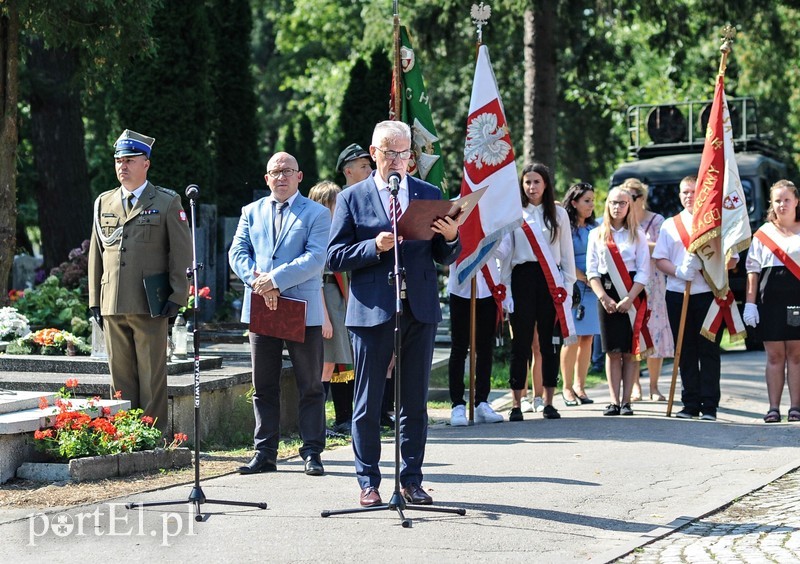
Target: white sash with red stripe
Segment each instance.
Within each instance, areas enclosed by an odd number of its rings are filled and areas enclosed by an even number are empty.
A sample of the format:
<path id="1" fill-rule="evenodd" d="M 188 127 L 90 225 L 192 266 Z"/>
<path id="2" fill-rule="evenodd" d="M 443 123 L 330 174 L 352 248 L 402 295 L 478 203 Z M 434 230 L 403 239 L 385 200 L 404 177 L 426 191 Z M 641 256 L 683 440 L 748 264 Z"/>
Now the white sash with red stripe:
<path id="1" fill-rule="evenodd" d="M 575 335 L 574 322 L 571 310 L 571 294 L 564 287 L 563 277 L 559 269 L 544 235 L 538 223 L 530 224 L 523 220 L 522 229 L 541 267 L 547 283 L 550 294 L 553 300 L 556 312 L 556 317 L 560 327 L 564 346 L 577 343 L 577 336 Z"/>
<path id="2" fill-rule="evenodd" d="M 755 237 L 759 239 L 783 264 L 796 278 L 800 280 L 800 264 L 797 259 L 781 247 L 778 242 L 785 238 L 778 232 L 776 227 L 771 223 L 766 223 L 755 233 Z"/>
<path id="3" fill-rule="evenodd" d="M 738 307 L 730 307 L 735 305 L 735 299 L 733 293 L 730 289 L 724 298 L 715 297 L 710 306 L 701 328 L 701 335 L 712 341 L 716 341 L 716 337 L 724 324 L 728 329 L 731 341 L 743 340 L 746 335 L 746 329 L 742 320 Z M 690 235 L 679 213 L 673 219 L 682 243 L 688 252 Z"/>
<path id="4" fill-rule="evenodd" d="M 627 312 L 631 323 L 633 335 L 631 353 L 636 360 L 640 360 L 655 351 L 647 323 L 650 314 L 647 308 L 646 294 L 643 290 L 633 301 L 631 308 Z M 625 265 L 619 250 L 613 239 L 610 235 L 606 242 L 606 263 L 611 281 L 621 299 L 629 293 L 634 283 Z"/>

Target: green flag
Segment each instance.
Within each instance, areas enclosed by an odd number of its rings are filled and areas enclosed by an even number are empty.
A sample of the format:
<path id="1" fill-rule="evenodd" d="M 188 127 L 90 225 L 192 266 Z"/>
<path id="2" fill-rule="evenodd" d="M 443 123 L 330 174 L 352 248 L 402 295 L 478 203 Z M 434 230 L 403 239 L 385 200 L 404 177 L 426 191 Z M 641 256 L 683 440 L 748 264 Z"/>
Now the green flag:
<path id="1" fill-rule="evenodd" d="M 444 197 L 448 197 L 447 185 L 444 176 L 444 164 L 441 157 L 441 148 L 432 117 L 428 92 L 425 87 L 421 66 L 415 56 L 406 27 L 400 26 L 400 51 L 402 94 L 401 120 L 409 125 L 412 131 L 412 148 L 415 156 L 409 164 L 409 173 L 437 186 L 442 190 Z"/>

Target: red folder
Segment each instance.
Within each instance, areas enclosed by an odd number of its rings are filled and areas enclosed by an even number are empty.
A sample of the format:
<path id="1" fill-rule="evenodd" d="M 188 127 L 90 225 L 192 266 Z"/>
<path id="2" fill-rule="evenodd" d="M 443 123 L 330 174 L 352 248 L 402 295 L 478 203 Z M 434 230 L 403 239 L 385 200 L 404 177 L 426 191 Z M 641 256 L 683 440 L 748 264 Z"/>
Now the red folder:
<path id="1" fill-rule="evenodd" d="M 477 205 L 480 199 L 486 191 L 487 187 L 483 187 L 457 200 L 411 200 L 408 207 L 400 218 L 398 225 L 398 234 L 406 240 L 431 240 L 435 234 L 431 227 L 435 220 L 447 216 L 457 220 L 461 226 Z"/>
<path id="2" fill-rule="evenodd" d="M 302 343 L 305 338 L 307 304 L 305 300 L 279 296 L 277 309 L 273 310 L 268 308 L 263 296 L 253 293 L 251 297 L 250 319 L 249 330 L 254 333 Z"/>

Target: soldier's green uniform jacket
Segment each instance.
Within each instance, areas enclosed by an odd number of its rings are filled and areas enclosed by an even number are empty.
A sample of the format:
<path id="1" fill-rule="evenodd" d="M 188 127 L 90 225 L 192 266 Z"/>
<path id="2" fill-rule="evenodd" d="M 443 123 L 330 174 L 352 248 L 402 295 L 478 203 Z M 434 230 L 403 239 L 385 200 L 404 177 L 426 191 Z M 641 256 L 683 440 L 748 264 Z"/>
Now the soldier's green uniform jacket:
<path id="1" fill-rule="evenodd" d="M 150 314 L 143 282 L 144 277 L 169 271 L 172 293 L 168 299 L 181 306 L 186 306 L 189 286 L 186 276 L 186 268 L 191 266 L 192 260 L 191 238 L 186 216 L 177 192 L 148 183 L 127 219 L 123 206 L 121 187 L 103 193 L 96 200 L 89 259 L 89 307 L 101 307 L 101 315 L 130 314 Z"/>

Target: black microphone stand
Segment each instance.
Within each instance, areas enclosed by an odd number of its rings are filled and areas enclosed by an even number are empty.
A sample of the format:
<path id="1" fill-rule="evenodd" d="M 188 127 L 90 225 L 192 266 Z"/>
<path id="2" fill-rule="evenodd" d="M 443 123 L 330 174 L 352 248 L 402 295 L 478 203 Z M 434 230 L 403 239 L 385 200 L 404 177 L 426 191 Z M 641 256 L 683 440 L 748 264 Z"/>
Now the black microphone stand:
<path id="1" fill-rule="evenodd" d="M 401 457 L 400 446 L 400 426 L 402 371 L 401 373 L 402 353 L 401 320 L 403 312 L 405 269 L 400 266 L 400 258 L 396 211 L 400 209 L 400 205 L 398 197 L 399 187 L 399 174 L 397 182 L 391 182 L 391 176 L 398 174 L 393 172 L 390 176 L 391 187 L 390 208 L 394 241 L 394 270 L 389 276 L 389 284 L 394 284 L 396 303 L 394 337 L 395 361 L 394 389 L 395 400 L 394 451 L 395 460 L 394 479 L 394 490 L 389 502 L 373 506 L 339 510 L 323 510 L 320 516 L 325 517 L 333 515 L 378 511 L 386 509 L 396 511 L 400 519 L 403 529 L 412 527 L 412 521 L 403 514 L 405 509 L 463 515 L 467 514 L 464 508 L 446 508 L 412 504 L 408 504 L 401 493 L 400 474 Z"/>
<path id="2" fill-rule="evenodd" d="M 194 420 L 193 424 L 194 442 L 194 466 L 195 470 L 194 483 L 188 499 L 157 502 L 131 502 L 126 504 L 126 509 L 131 509 L 158 506 L 179 505 L 187 503 L 195 504 L 195 521 L 199 522 L 204 520 L 200 506 L 205 503 L 259 508 L 267 510 L 267 504 L 263 502 L 246 502 L 206 499 L 200 484 L 200 438 L 199 434 L 200 426 L 200 357 L 198 331 L 198 312 L 201 302 L 198 295 L 198 271 L 203 268 L 203 264 L 198 264 L 196 250 L 196 201 L 199 195 L 199 188 L 193 184 L 188 186 L 185 192 L 190 201 L 191 219 L 192 250 L 193 258 L 191 267 L 186 270 L 187 280 L 194 281 L 193 336 L 194 364 Z"/>

